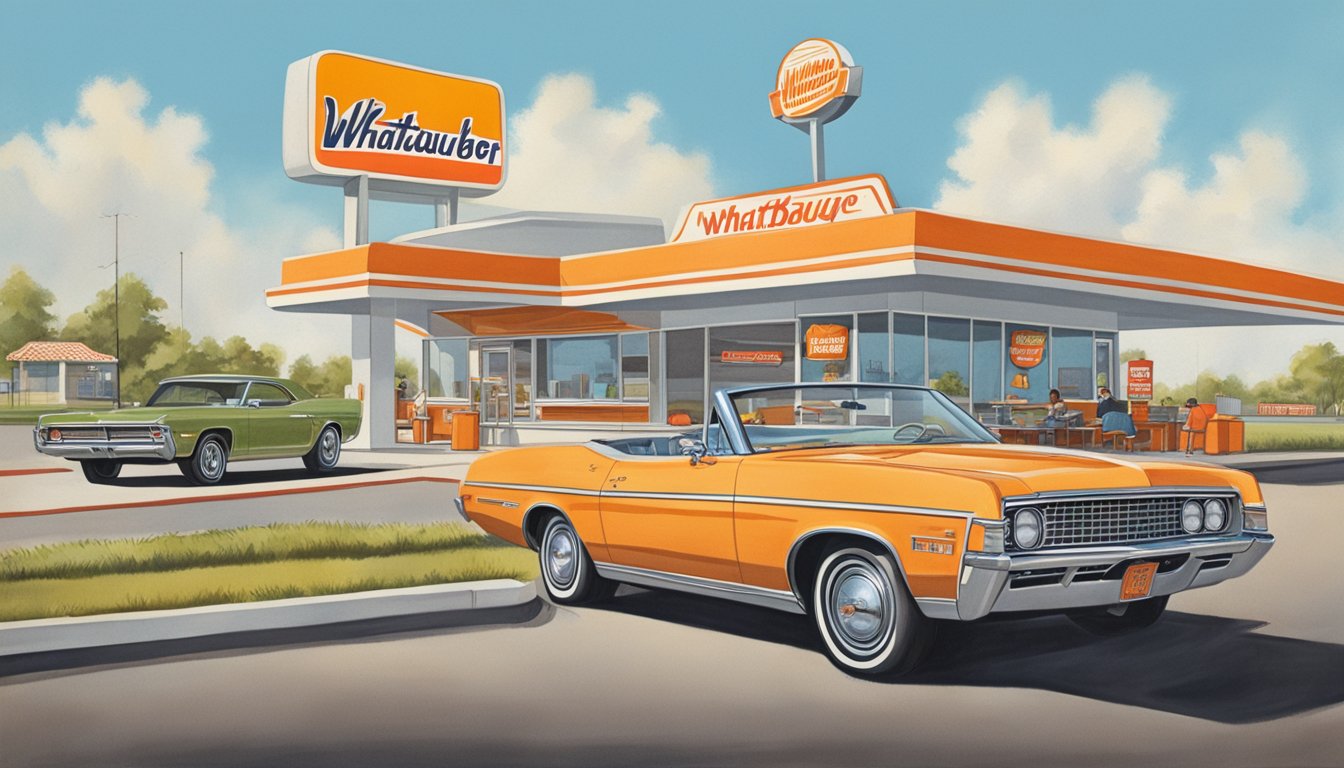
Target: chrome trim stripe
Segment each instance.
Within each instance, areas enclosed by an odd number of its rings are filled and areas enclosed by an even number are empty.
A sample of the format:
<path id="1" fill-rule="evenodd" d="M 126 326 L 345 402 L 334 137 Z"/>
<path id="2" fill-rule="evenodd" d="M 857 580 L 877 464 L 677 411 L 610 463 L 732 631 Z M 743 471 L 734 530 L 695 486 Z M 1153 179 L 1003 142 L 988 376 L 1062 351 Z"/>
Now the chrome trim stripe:
<path id="1" fill-rule="evenodd" d="M 494 505 L 509 508 L 516 508 L 520 505 L 517 502 L 483 497 L 478 497 L 477 500 L 481 503 Z"/>
<path id="2" fill-rule="evenodd" d="M 648 492 L 632 491 L 604 490 L 599 494 L 604 498 L 642 498 L 687 501 L 732 502 L 735 498 L 730 494 L 693 494 L 662 492 Z"/>
<path id="3" fill-rule="evenodd" d="M 737 503 L 800 506 L 813 508 L 918 514 L 964 518 L 974 518 L 974 513 L 952 510 L 854 502 L 837 502 L 781 497 L 747 496 L 736 496 Z"/>
<path id="4" fill-rule="evenodd" d="M 471 480 L 463 481 L 462 486 L 516 490 L 554 492 L 568 495 L 591 496 L 600 496 L 600 491 L 556 486 L 549 486 L 522 484 L 491 482 Z"/>
<path id="5" fill-rule="evenodd" d="M 1082 491 L 1053 491 L 1004 497 L 1003 502 L 1005 506 L 1029 505 L 1043 501 L 1100 498 L 1114 499 L 1141 498 L 1152 496 L 1187 495 L 1239 495 L 1235 488 L 1227 487 L 1166 486 L 1142 488 L 1122 488 L 1106 490 Z"/>
<path id="6" fill-rule="evenodd" d="M 602 562 L 593 562 L 600 576 L 618 581 L 648 586 L 663 587 L 706 596 L 728 599 L 794 613 L 805 613 L 793 592 L 769 589 L 741 583 L 728 582 Z"/>

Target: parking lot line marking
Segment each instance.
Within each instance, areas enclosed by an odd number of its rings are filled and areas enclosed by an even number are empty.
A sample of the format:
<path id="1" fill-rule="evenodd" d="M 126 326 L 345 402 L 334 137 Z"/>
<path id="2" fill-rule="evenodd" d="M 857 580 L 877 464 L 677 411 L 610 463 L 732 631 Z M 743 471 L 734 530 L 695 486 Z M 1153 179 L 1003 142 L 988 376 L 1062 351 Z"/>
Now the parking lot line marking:
<path id="1" fill-rule="evenodd" d="M 32 469 L 22 469 L 0 470 L 0 477 L 43 474 L 70 472 L 74 470 L 67 468 L 36 468 Z"/>
<path id="2" fill-rule="evenodd" d="M 329 485 L 222 494 L 196 497 L 182 497 L 108 504 L 10 512 L 0 512 L 0 519 L 6 518 L 51 515 L 117 509 L 151 507 L 238 500 L 354 489 L 368 487 L 419 482 L 458 484 L 460 479 L 426 476 L 409 477 L 345 483 Z"/>

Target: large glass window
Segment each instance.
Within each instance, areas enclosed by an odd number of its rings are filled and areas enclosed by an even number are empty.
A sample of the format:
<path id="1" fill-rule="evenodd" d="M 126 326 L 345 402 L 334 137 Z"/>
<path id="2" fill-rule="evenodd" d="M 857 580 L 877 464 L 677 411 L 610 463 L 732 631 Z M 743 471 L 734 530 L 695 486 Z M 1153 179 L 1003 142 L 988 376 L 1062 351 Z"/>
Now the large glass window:
<path id="1" fill-rule="evenodd" d="M 998 322 L 973 321 L 973 334 L 972 351 L 973 357 L 971 394 L 974 414 L 986 421 L 994 419 L 992 402 L 1003 400 L 1002 333 L 1002 324 Z"/>
<path id="2" fill-rule="evenodd" d="M 892 347 L 892 369 L 891 380 L 895 383 L 927 386 L 924 374 L 925 362 L 925 316 L 894 313 L 892 319 L 893 326 Z"/>
<path id="3" fill-rule="evenodd" d="M 859 314 L 858 319 L 858 363 L 859 381 L 866 382 L 886 383 L 891 381 L 890 346 L 888 334 L 889 312 Z"/>
<path id="4" fill-rule="evenodd" d="M 614 400 L 618 398 L 617 367 L 617 336 L 538 339 L 537 379 L 539 387 L 544 384 L 544 389 L 538 393 L 538 399 L 583 399 Z"/>
<path id="5" fill-rule="evenodd" d="M 761 384 L 790 383 L 794 381 L 795 363 L 794 322 L 714 327 L 709 329 L 709 363 L 711 391 L 721 388 Z"/>
<path id="6" fill-rule="evenodd" d="M 850 348 L 850 338 L 853 325 L 853 314 L 828 316 L 813 316 L 800 318 L 799 329 L 799 345 L 802 350 L 801 380 L 806 382 L 852 381 L 851 368 L 852 352 Z"/>
<path id="7" fill-rule="evenodd" d="M 1063 398 L 1078 399 L 1092 399 L 1095 395 L 1092 370 L 1093 360 L 1093 351 L 1092 332 L 1057 328 L 1052 330 L 1052 347 L 1051 362 L 1054 380 Z"/>
<path id="8" fill-rule="evenodd" d="M 1048 393 L 1050 388 L 1049 373 L 1050 369 L 1048 361 L 1050 356 L 1049 335 L 1046 327 L 1006 324 L 1004 345 L 1007 359 L 1005 363 L 1006 398 L 1031 403 L 1048 403 Z"/>
<path id="9" fill-rule="evenodd" d="M 676 425 L 682 425 L 703 423 L 705 398 L 705 373 L 706 357 L 704 329 L 666 331 L 664 337 L 666 348 L 666 408 L 668 423 Z"/>
<path id="10" fill-rule="evenodd" d="M 514 368 L 513 375 L 513 381 L 514 419 L 532 419 L 532 409 L 533 382 L 532 373 L 532 339 L 521 339 L 513 341 L 512 358 Z"/>
<path id="11" fill-rule="evenodd" d="M 621 371 L 623 399 L 635 401 L 648 401 L 650 397 L 649 333 L 633 333 L 621 335 Z"/>
<path id="12" fill-rule="evenodd" d="M 466 399 L 468 395 L 469 373 L 468 355 L 469 345 L 467 339 L 434 339 L 424 342 L 424 367 L 426 372 L 429 397 L 438 398 Z"/>
<path id="13" fill-rule="evenodd" d="M 970 393 L 970 320 L 957 318 L 928 317 L 928 330 L 929 386 L 953 398 L 960 403 L 968 402 Z"/>

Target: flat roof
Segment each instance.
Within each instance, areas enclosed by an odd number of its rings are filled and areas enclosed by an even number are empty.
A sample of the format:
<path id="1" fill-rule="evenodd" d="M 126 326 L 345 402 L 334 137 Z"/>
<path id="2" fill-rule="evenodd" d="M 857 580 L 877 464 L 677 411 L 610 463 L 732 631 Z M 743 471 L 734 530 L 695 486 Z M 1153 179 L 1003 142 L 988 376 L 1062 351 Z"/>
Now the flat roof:
<path id="1" fill-rule="evenodd" d="M 367 313 L 370 299 L 393 298 L 427 312 L 509 306 L 619 307 L 626 309 L 740 304 L 746 294 L 765 302 L 808 296 L 919 290 L 1042 304 L 1097 308 L 1115 312 L 1121 329 L 1293 323 L 1344 324 L 1344 283 L 1284 270 L 1158 248 L 998 224 L 917 209 L 904 209 L 867 219 L 567 256 L 538 256 L 382 242 L 284 261 L 280 285 L 267 291 L 268 306 L 281 310 L 350 313 Z"/>

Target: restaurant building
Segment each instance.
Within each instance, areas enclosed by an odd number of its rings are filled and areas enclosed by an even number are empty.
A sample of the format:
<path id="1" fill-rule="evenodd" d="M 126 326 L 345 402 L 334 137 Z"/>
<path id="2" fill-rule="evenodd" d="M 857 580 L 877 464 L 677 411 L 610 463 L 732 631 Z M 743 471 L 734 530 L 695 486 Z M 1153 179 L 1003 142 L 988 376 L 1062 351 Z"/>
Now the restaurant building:
<path id="1" fill-rule="evenodd" d="M 268 305 L 278 310 L 343 314 L 353 317 L 356 385 L 367 403 L 363 445 L 382 446 L 395 441 L 394 341 L 398 326 L 423 336 L 422 386 L 437 413 L 460 408 L 480 411 L 484 441 L 496 444 L 568 441 L 616 431 L 674 429 L 703 421 L 712 391 L 724 386 L 819 381 L 886 382 L 932 386 L 988 421 L 996 402 L 1044 402 L 1051 387 L 1069 398 L 1089 398 L 1120 375 L 1118 332 L 1143 329 L 1344 323 L 1344 283 L 1208 256 L 1051 232 L 900 207 L 880 175 L 865 175 L 691 204 L 667 237 L 660 219 L 528 211 L 462 224 L 448 223 L 387 242 L 361 243 L 355 235 L 342 250 L 285 259 L 279 285 L 267 292 Z"/>

